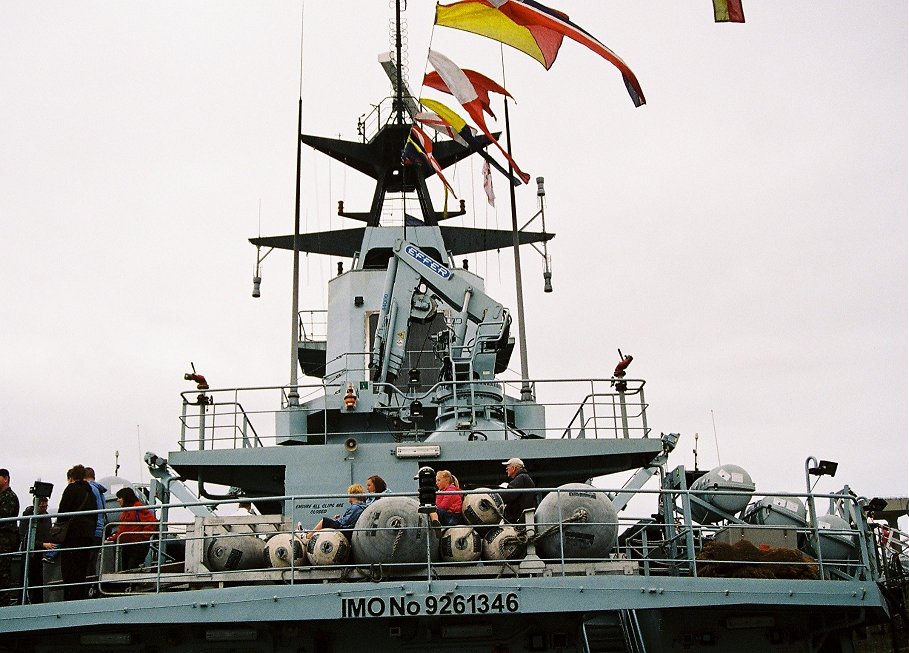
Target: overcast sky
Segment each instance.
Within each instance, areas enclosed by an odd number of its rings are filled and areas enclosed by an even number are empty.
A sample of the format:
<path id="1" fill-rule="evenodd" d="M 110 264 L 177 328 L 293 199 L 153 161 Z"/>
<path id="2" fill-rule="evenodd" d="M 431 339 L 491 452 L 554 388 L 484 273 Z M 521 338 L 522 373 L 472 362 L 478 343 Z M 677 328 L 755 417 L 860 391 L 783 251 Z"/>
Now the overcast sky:
<path id="1" fill-rule="evenodd" d="M 562 0 L 556 5 L 621 56 L 636 73 L 649 103 L 635 110 L 613 66 L 567 39 L 551 71 L 512 49 L 504 52 L 504 83 L 518 102 L 511 107 L 514 157 L 526 172 L 545 177 L 555 293 L 543 295 L 540 258 L 529 249 L 523 254 L 531 377 L 610 377 L 619 348 L 635 356 L 629 376 L 645 378 L 653 430 L 683 434 L 671 463 L 693 466 L 694 433 L 699 433 L 699 466 L 738 463 L 750 472 L 761 492 L 804 489 L 804 462 L 811 455 L 840 462 L 836 478 L 822 480 L 818 490 L 835 491 L 847 483 L 860 495 L 906 495 L 907 486 L 907 3 L 745 1 L 746 25 L 714 24 L 710 0 L 586 2 Z M 174 450 L 179 434 L 180 391 L 193 389 L 182 377 L 193 361 L 214 387 L 280 385 L 288 380 L 291 257 L 278 251 L 265 260 L 261 299 L 249 297 L 256 253 L 246 238 L 292 231 L 301 26 L 301 2 L 3 2 L 0 6 L 0 262 L 5 299 L 0 306 L 0 458 L 21 498 L 38 477 L 62 487 L 66 468 L 80 462 L 112 475 L 117 450 L 123 476 L 145 479 L 140 452 Z M 304 132 L 356 139 L 356 119 L 389 93 L 376 54 L 388 49 L 388 2 L 306 2 L 302 18 Z M 410 84 L 418 89 L 429 44 L 460 64 L 503 80 L 500 47 L 488 39 L 432 26 L 434 2 L 411 0 L 407 14 Z M 353 211 L 368 209 L 371 180 L 305 150 L 303 165 L 303 211 L 306 230 L 357 226 L 335 214 L 338 199 Z M 464 162 L 448 175 L 469 211 L 460 224 L 508 228 L 507 187 L 496 179 L 497 210 L 484 204 L 478 162 Z M 487 277 L 488 293 L 514 309 L 512 253 L 473 256 L 470 268 Z M 312 257 L 302 260 L 303 308 L 325 308 L 325 284 L 336 262 Z M 533 184 L 517 191 L 522 224 L 537 210 Z"/>

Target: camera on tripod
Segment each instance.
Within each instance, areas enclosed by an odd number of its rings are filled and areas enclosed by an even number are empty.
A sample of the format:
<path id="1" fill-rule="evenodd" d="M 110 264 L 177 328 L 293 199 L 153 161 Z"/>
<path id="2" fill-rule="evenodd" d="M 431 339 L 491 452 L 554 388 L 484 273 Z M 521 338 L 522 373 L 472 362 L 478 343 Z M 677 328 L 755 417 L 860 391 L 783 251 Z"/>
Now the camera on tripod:
<path id="1" fill-rule="evenodd" d="M 29 492 L 33 495 L 39 498 L 45 498 L 49 499 L 52 493 L 53 485 L 54 484 L 40 481 L 35 481 Z"/>

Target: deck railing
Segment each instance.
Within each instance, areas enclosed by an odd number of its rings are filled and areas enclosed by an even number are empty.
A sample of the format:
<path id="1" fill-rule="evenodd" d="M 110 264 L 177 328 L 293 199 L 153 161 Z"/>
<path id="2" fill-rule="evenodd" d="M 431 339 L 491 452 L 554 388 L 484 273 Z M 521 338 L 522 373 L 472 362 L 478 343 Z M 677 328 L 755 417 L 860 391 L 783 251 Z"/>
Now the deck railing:
<path id="1" fill-rule="evenodd" d="M 819 579 L 830 581 L 867 580 L 906 586 L 908 534 L 863 519 L 863 501 L 838 494 L 813 496 L 845 504 L 844 515 L 859 516 L 843 528 L 819 529 L 817 522 L 779 526 L 747 523 L 737 518 L 713 524 L 692 523 L 677 512 L 668 518 L 623 516 L 613 519 L 577 519 L 578 511 L 572 512 L 570 490 L 538 488 L 524 492 L 555 493 L 558 516 L 543 522 L 538 511 L 525 511 L 525 522 L 499 534 L 505 541 L 503 558 L 441 562 L 437 550 L 446 531 L 432 527 L 428 519 L 409 529 L 396 527 L 395 532 L 411 541 L 419 530 L 426 552 L 413 559 L 366 564 L 357 562 L 357 536 L 351 531 L 354 551 L 352 563 L 317 565 L 290 556 L 285 567 L 270 566 L 260 553 L 251 552 L 253 564 L 214 566 L 210 553 L 215 539 L 225 548 L 254 540 L 252 549 L 263 548 L 278 535 L 300 537 L 313 524 L 297 525 L 297 515 L 219 516 L 215 510 L 237 500 L 197 502 L 212 509 L 211 517 L 190 518 L 185 504 L 155 505 L 155 509 L 172 517 L 148 535 L 147 553 L 140 568 L 124 569 L 123 543 L 105 540 L 102 545 L 82 547 L 99 561 L 79 587 L 100 594 L 173 591 L 233 584 L 375 581 L 393 578 L 470 578 L 496 576 L 553 576 L 618 575 L 708 577 Z M 14 584 L 0 593 L 15 603 L 64 599 L 59 560 L 52 564 L 42 560 L 42 549 L 27 557 L 17 552 L 0 554 L 14 568 Z M 575 545 L 599 529 L 611 530 L 618 537 L 603 550 L 588 556 Z M 689 493 L 678 490 L 641 490 L 637 493 L 665 504 Z M 265 497 L 262 501 L 277 501 L 292 507 L 298 500 L 347 498 L 339 495 Z M 500 528 L 496 525 L 473 526 L 473 532 L 489 534 Z M 24 532 L 35 521 L 49 516 L 20 517 Z M 22 568 L 40 564 L 42 582 Z M 782 547 L 761 547 L 761 541 L 788 542 Z M 388 495 L 365 495 L 372 498 L 412 496 L 416 494 L 397 493 Z M 62 548 L 59 556 L 71 556 L 80 549 Z M 614 495 L 618 490 L 592 489 L 592 493 Z M 114 521 L 120 509 L 103 510 Z M 100 510 L 69 514 L 96 515 Z M 17 521 L 3 518 L 0 526 Z M 826 551 L 817 557 L 818 546 Z"/>
<path id="2" fill-rule="evenodd" d="M 335 433 L 329 430 L 326 410 L 345 410 L 344 399 L 350 386 L 356 393 L 359 410 L 377 410 L 398 419 L 401 424 L 411 423 L 408 411 L 413 400 L 420 400 L 426 417 L 411 429 L 410 436 L 420 439 L 439 429 L 434 420 L 441 400 L 445 405 L 443 409 L 469 411 L 472 420 L 480 416 L 501 422 L 503 437 L 507 439 L 526 436 L 571 439 L 614 438 L 647 438 L 650 434 L 643 380 L 629 379 L 617 387 L 614 379 L 529 380 L 535 401 L 518 400 L 524 383 L 519 380 L 483 381 L 442 381 L 426 383 L 417 389 L 389 384 L 376 385 L 362 380 L 368 377 L 368 370 L 347 368 L 343 375 L 334 375 L 322 382 L 295 386 L 299 397 L 299 407 L 288 406 L 289 386 L 272 386 L 186 391 L 182 395 L 180 448 L 184 450 L 228 449 L 276 445 L 288 434 L 277 432 L 277 414 L 292 412 L 306 427 L 306 435 L 319 436 L 319 442 L 329 442 L 335 435 L 341 441 L 364 434 L 349 431 Z M 326 419 L 311 419 L 320 414 Z"/>

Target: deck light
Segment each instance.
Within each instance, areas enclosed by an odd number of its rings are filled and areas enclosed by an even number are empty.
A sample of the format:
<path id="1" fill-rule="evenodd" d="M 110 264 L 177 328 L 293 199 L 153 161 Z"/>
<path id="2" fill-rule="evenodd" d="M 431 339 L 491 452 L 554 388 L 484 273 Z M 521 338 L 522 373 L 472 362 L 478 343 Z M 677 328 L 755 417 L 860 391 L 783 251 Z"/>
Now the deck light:
<path id="1" fill-rule="evenodd" d="M 33 496 L 40 498 L 50 498 L 53 488 L 53 484 L 47 482 L 35 481 L 29 491 Z"/>
<path id="2" fill-rule="evenodd" d="M 834 477 L 838 466 L 837 462 L 822 460 L 817 463 L 817 466 L 808 469 L 808 473 L 812 475 L 819 476 L 828 475 Z"/>
<path id="3" fill-rule="evenodd" d="M 865 511 L 871 513 L 877 513 L 882 511 L 886 509 L 887 505 L 887 500 L 879 497 L 875 497 L 866 504 L 864 508 Z"/>
<path id="4" fill-rule="evenodd" d="M 418 495 L 420 506 L 419 511 L 424 513 L 431 512 L 436 510 L 436 474 L 434 469 L 428 466 L 425 466 L 420 468 L 415 478 L 418 482 Z"/>
<path id="5" fill-rule="evenodd" d="M 408 381 L 409 389 L 412 391 L 416 389 L 416 387 L 420 385 L 420 378 L 421 380 L 420 370 L 416 368 L 411 368 L 408 373 Z"/>
<path id="6" fill-rule="evenodd" d="M 438 458 L 441 454 L 441 449 L 439 445 L 398 445 L 395 450 L 395 455 L 398 459 L 409 458 Z"/>

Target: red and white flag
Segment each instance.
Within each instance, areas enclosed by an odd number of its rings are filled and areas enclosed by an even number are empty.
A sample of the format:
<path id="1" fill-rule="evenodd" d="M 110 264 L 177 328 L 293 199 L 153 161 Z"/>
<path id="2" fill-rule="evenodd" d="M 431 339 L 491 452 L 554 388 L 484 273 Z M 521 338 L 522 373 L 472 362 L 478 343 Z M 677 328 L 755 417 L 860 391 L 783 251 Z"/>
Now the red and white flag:
<path id="1" fill-rule="evenodd" d="M 491 172 L 491 167 L 488 161 L 484 161 L 482 169 L 483 179 L 483 187 L 490 205 L 495 207 L 495 197 Z"/>
<path id="2" fill-rule="evenodd" d="M 447 89 L 459 102 L 480 129 L 501 152 L 509 162 L 517 175 L 525 184 L 529 182 L 530 175 L 522 171 L 506 150 L 499 143 L 494 137 L 486 125 L 483 115 L 483 99 L 471 80 L 465 72 L 452 61 L 440 53 L 430 49 L 428 59 L 438 73 L 442 82 Z M 484 92 L 484 96 L 488 98 L 488 92 Z"/>

